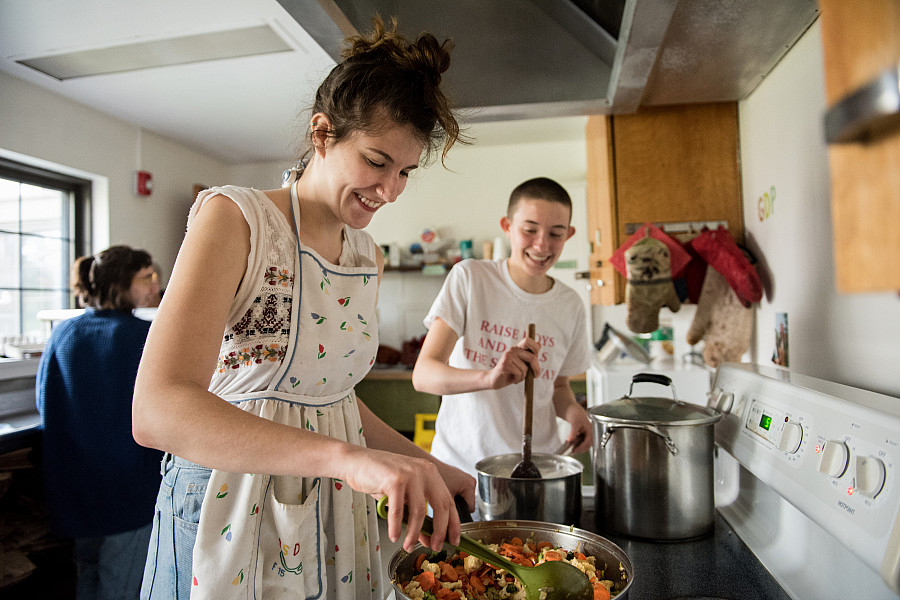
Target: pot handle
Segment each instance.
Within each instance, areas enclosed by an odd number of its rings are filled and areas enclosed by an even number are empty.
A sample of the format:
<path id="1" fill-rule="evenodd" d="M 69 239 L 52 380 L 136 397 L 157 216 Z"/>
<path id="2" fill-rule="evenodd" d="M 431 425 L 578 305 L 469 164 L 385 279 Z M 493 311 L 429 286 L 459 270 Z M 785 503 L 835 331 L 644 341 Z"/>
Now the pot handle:
<path id="1" fill-rule="evenodd" d="M 635 383 L 653 383 L 671 388 L 672 395 L 675 402 L 682 403 L 678 398 L 673 381 L 670 377 L 662 374 L 644 372 L 633 375 L 628 394 L 626 397 L 631 397 L 633 392 L 633 387 Z"/>
<path id="2" fill-rule="evenodd" d="M 673 456 L 677 455 L 679 451 L 677 446 L 671 438 L 656 426 L 648 424 L 607 424 L 599 444 L 600 449 L 604 449 L 614 432 L 619 429 L 625 429 L 627 428 L 645 430 L 655 434 L 662 438 L 668 450 Z"/>
<path id="3" fill-rule="evenodd" d="M 454 498 L 455 503 L 458 515 L 461 523 L 473 522 L 473 520 L 467 504 L 463 496 L 458 494 Z"/>

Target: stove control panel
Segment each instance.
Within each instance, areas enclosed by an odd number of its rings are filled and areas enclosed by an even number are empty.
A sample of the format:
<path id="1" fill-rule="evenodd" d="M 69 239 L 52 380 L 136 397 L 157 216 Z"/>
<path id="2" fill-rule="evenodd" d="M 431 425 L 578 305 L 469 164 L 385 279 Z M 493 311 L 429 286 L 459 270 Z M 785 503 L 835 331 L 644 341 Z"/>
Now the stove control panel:
<path id="1" fill-rule="evenodd" d="M 720 366 L 707 403 L 725 414 L 716 425 L 716 443 L 737 459 L 739 463 L 807 516 L 833 535 L 882 575 L 886 583 L 900 595 L 900 399 L 804 376 L 780 369 L 742 364 L 729 364 Z"/>
<path id="2" fill-rule="evenodd" d="M 744 423 L 744 431 L 757 435 L 766 446 L 786 453 L 785 460 L 797 464 L 808 447 L 803 442 L 809 439 L 809 431 L 812 420 L 806 415 L 802 415 L 794 410 L 786 410 L 771 404 L 753 398 L 747 411 L 747 417 Z M 808 428 L 804 436 L 804 424 Z"/>

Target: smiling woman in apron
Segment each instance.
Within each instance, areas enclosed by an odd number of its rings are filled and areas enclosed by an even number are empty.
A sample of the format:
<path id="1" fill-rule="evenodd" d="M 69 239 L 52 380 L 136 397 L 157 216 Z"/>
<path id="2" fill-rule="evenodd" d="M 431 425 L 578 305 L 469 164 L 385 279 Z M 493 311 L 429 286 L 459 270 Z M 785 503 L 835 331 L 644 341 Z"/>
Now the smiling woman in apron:
<path id="1" fill-rule="evenodd" d="M 135 388 L 133 434 L 140 444 L 166 450 L 141 598 L 382 598 L 381 559 L 373 497 L 391 496 L 388 536 L 411 550 L 429 504 L 434 514 L 435 534 L 428 543 L 437 551 L 446 539 L 458 542 L 460 527 L 452 498 L 459 493 L 474 506 L 474 478 L 438 461 L 382 422 L 355 396 L 354 387 L 372 367 L 378 346 L 376 299 L 384 258 L 365 228 L 376 211 L 398 198 L 411 171 L 440 151 L 442 159 L 458 137 L 458 126 L 438 85 L 449 64 L 450 44 L 425 34 L 409 42 L 377 21 L 372 36 L 352 38 L 342 60 L 320 86 L 312 111 L 309 150 L 279 190 L 262 191 L 231 186 L 210 188 L 199 195 L 189 215 L 188 230 L 165 296 L 150 331 Z M 400 531 L 404 505 L 408 510 L 409 529 Z"/>

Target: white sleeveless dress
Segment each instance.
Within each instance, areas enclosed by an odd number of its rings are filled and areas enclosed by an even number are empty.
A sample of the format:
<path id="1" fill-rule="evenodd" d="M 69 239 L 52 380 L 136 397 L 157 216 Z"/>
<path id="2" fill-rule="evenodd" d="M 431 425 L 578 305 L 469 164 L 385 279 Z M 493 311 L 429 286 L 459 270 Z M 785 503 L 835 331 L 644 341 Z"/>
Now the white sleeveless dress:
<path id="1" fill-rule="evenodd" d="M 241 208 L 251 228 L 251 251 L 246 274 L 234 302 L 210 390 L 230 402 L 261 417 L 365 446 L 354 388 L 373 365 L 378 345 L 376 312 L 377 272 L 374 241 L 366 232 L 345 228 L 340 265 L 333 265 L 299 242 L 284 216 L 264 194 L 256 190 L 228 186 L 209 190 L 197 198 L 190 219 L 205 200 L 218 193 L 230 197 Z M 383 598 L 377 519 L 372 498 L 352 490 L 340 480 L 231 473 L 213 470 L 204 498 L 193 558 L 192 599 Z M 292 206 L 297 231 L 298 203 L 292 188 Z"/>

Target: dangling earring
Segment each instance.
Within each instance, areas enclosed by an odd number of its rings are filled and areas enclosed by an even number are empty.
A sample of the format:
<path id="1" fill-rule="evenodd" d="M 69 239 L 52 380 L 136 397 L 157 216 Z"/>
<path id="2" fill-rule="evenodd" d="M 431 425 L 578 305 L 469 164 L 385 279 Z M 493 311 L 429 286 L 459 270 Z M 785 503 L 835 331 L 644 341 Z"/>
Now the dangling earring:
<path id="1" fill-rule="evenodd" d="M 301 158 L 294 167 L 284 170 L 282 174 L 282 187 L 287 187 L 297 181 L 303 173 L 308 163 L 308 158 Z"/>
<path id="2" fill-rule="evenodd" d="M 288 187 L 298 179 L 298 169 L 295 167 L 288 169 L 284 170 L 282 174 L 282 188 Z"/>

